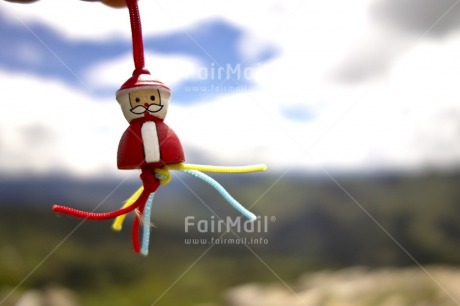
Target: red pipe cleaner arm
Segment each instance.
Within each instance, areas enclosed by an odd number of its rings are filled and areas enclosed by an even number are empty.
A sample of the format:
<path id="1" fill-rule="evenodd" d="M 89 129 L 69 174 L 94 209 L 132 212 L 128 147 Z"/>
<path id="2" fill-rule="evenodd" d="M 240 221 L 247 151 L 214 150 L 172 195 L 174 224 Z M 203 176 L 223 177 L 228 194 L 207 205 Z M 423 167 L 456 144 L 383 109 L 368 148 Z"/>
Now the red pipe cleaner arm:
<path id="1" fill-rule="evenodd" d="M 144 212 L 144 209 L 150 195 L 152 193 L 156 192 L 156 191 L 160 185 L 160 180 L 155 177 L 153 169 L 147 167 L 142 169 L 142 172 L 140 176 L 143 184 L 144 189 L 136 202 L 139 202 L 137 209 L 139 214 L 135 217 L 132 228 L 132 242 L 133 248 L 136 253 L 140 253 L 140 245 L 139 232 L 141 219 Z M 149 222 L 148 220 L 145 222 Z"/>
<path id="2" fill-rule="evenodd" d="M 144 190 L 136 201 L 131 205 L 114 211 L 101 213 L 89 212 L 84 211 L 65 206 L 59 205 L 53 205 L 52 210 L 57 213 L 62 213 L 70 215 L 74 217 L 85 218 L 93 220 L 102 220 L 114 218 L 119 216 L 130 212 L 139 207 L 141 207 L 141 213 L 146 202 L 151 192 L 155 192 L 159 185 L 159 182 L 156 182 L 154 178 L 153 179 L 154 185 L 149 184 L 148 175 L 143 174 L 141 177 L 144 182 Z"/>
<path id="3" fill-rule="evenodd" d="M 74 217 L 85 218 L 95 220 L 102 220 L 114 218 L 121 215 L 129 213 L 135 209 L 139 206 L 141 202 L 137 201 L 131 205 L 127 207 L 110 212 L 99 213 L 82 211 L 77 209 L 60 205 L 53 205 L 52 210 L 57 213 L 62 213 L 70 215 Z"/>
<path id="4" fill-rule="evenodd" d="M 139 253 L 140 251 L 140 240 L 139 236 L 140 222 L 139 216 L 136 216 L 133 223 L 132 232 L 132 243 L 133 249 L 135 253 Z"/>
<path id="5" fill-rule="evenodd" d="M 140 243 L 139 232 L 141 219 L 144 211 L 146 199 L 143 203 L 139 205 L 138 209 L 139 215 L 136 215 L 134 221 L 133 220 L 132 233 L 132 242 L 133 250 L 137 253 L 141 252 L 140 251 Z M 150 194 L 151 193 L 143 191 L 145 192 L 142 193 L 146 193 L 147 199 Z"/>

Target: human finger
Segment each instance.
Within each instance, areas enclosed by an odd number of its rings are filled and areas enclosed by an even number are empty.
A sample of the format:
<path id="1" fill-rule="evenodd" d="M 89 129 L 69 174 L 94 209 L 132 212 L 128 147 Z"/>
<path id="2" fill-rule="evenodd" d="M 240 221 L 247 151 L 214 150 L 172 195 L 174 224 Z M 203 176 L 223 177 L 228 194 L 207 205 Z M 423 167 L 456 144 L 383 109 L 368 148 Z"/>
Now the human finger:
<path id="1" fill-rule="evenodd" d="M 108 6 L 116 8 L 125 7 L 126 5 L 126 4 L 125 0 L 81 0 L 91 2 L 99 1 L 104 4 Z M 10 2 L 26 4 L 26 3 L 30 3 L 38 1 L 39 0 L 4 0 Z"/>

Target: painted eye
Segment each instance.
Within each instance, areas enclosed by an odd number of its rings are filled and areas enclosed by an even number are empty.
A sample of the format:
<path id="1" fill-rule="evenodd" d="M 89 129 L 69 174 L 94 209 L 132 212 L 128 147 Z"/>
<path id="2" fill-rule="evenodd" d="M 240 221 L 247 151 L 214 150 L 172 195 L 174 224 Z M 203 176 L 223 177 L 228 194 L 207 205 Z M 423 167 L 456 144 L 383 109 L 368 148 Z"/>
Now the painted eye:
<path id="1" fill-rule="evenodd" d="M 153 96 L 150 96 L 150 99 L 151 101 L 155 101 L 155 96 L 151 95 Z"/>
<path id="2" fill-rule="evenodd" d="M 138 97 L 136 97 L 135 100 L 138 104 L 140 102 L 140 98 Z"/>

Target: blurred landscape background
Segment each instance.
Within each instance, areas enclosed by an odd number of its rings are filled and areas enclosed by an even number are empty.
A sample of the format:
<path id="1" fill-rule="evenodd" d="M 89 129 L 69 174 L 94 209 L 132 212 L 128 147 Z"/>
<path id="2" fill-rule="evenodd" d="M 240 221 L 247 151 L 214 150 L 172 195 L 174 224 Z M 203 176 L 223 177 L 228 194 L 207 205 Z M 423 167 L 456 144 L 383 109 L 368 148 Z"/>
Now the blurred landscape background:
<path id="1" fill-rule="evenodd" d="M 51 213 L 53 203 L 85 210 L 108 211 L 118 208 L 140 185 L 137 171 L 117 171 L 116 155 L 119 138 L 128 126 L 113 95 L 133 72 L 128 10 L 110 8 L 95 1 L 43 0 L 23 5 L 0 0 L 0 264 L 0 306 L 156 305 L 231 306 L 326 305 L 399 306 L 460 305 L 460 93 L 457 86 L 460 78 L 460 3 L 454 0 L 258 1 L 140 1 L 147 68 L 174 91 L 165 122 L 180 136 L 188 163 L 223 165 L 267 164 L 268 172 L 226 175 L 212 174 L 234 197 L 263 220 L 264 231 L 228 233 L 202 232 L 196 225 L 187 230 L 186 217 L 193 217 L 194 222 L 240 217 L 215 190 L 194 177 L 174 172 L 171 184 L 161 186 L 155 198 L 149 256 L 140 256 L 131 251 L 131 215 L 120 232 L 111 231 L 111 220 L 99 222 L 82 220 Z M 210 244 L 218 238 L 227 241 Z"/>
<path id="2" fill-rule="evenodd" d="M 82 305 L 151 305 L 161 295 L 160 305 L 195 305 L 206 302 L 221 303 L 225 290 L 247 283 L 278 284 L 282 280 L 298 290 L 297 280 L 300 276 L 324 270 L 330 271 L 329 282 L 338 276 L 331 272 L 349 267 L 365 267 L 371 271 L 376 269 L 413 267 L 413 275 L 400 282 L 397 292 L 420 281 L 419 291 L 402 294 L 403 305 L 421 305 L 423 301 L 441 305 L 457 305 L 418 265 L 451 267 L 449 274 L 458 264 L 460 225 L 458 221 L 460 206 L 459 173 L 426 173 L 414 175 L 391 174 L 334 176 L 340 185 L 353 195 L 353 200 L 328 177 L 310 177 L 300 174 L 288 175 L 269 189 L 279 177 L 279 173 L 267 173 L 217 177 L 243 203 L 249 203 L 266 192 L 252 210 L 259 216 L 276 216 L 276 221 L 269 221 L 267 233 L 239 234 L 243 237 L 264 238 L 269 244 L 249 245 L 191 245 L 185 243 L 185 239 L 217 237 L 216 233 L 200 233 L 195 228 L 186 233 L 184 219 L 188 216 L 209 220 L 211 214 L 201 202 L 207 203 L 222 218 L 229 216 L 236 217 L 232 209 L 207 185 L 183 178 L 185 185 L 178 180 L 160 189 L 153 213 L 153 224 L 150 255 L 146 257 L 135 255 L 130 247 L 130 219 L 121 233 L 111 231 L 111 221 L 95 222 L 54 215 L 51 211 L 52 200 L 90 210 L 102 202 L 101 211 L 113 210 L 124 196 L 136 189 L 136 182 L 127 182 L 110 197 L 106 197 L 119 183 L 114 180 L 98 181 L 78 180 L 62 177 L 34 180 L 2 181 L 0 271 L 3 297 L 20 284 L 3 305 L 13 305 L 25 290 L 33 288 L 43 290 L 55 286 L 72 289 Z M 270 290 L 255 290 L 254 294 L 265 305 L 296 305 L 297 299 L 281 284 L 279 290 L 285 290 L 286 299 L 277 304 L 269 304 Z M 444 286 L 458 286 L 459 272 L 453 279 L 440 280 Z M 227 305 L 260 305 L 251 300 Z M 197 200 L 186 186 L 191 187 L 202 199 Z M 380 293 L 382 301 L 395 292 Z M 246 300 L 242 297 L 236 294 L 229 301 Z M 311 302 L 303 305 L 326 305 L 326 303 Z M 239 238 L 227 232 L 223 238 Z M 398 270 L 392 270 L 395 280 L 399 277 Z M 168 291 L 168 286 L 178 280 L 177 284 Z M 348 281 L 355 273 L 341 279 Z M 362 283 L 357 283 L 356 289 L 362 288 Z M 418 296 L 429 289 L 431 293 Z"/>

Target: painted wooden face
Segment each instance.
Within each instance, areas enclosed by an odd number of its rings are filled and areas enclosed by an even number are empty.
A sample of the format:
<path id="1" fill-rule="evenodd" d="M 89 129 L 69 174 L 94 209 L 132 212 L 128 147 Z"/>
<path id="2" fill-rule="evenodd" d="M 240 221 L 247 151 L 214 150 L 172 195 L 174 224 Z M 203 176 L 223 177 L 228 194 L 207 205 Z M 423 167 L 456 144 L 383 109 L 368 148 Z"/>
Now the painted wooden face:
<path id="1" fill-rule="evenodd" d="M 131 109 L 129 110 L 134 114 L 139 115 L 143 114 L 147 112 L 151 114 L 154 114 L 162 110 L 163 106 L 162 104 L 160 91 L 157 89 L 153 89 L 143 89 L 135 90 L 129 93 L 129 100 Z"/>
<path id="2" fill-rule="evenodd" d="M 157 87 L 147 87 L 137 86 L 139 87 L 130 88 L 117 92 L 116 98 L 127 121 L 130 122 L 134 119 L 149 116 L 153 116 L 164 121 L 168 110 L 169 101 L 171 97 L 171 92 Z"/>

